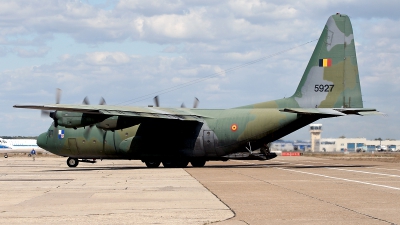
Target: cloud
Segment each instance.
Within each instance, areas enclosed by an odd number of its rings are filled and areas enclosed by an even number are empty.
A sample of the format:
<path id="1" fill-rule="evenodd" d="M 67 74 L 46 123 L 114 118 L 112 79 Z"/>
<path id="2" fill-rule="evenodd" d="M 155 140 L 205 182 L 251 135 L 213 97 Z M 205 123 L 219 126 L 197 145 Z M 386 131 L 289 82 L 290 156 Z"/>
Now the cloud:
<path id="1" fill-rule="evenodd" d="M 86 54 L 86 61 L 91 64 L 100 65 L 116 65 L 128 63 L 130 61 L 130 57 L 126 54 L 122 52 L 93 52 L 95 53 L 90 53 Z"/>
<path id="2" fill-rule="evenodd" d="M 17 52 L 17 55 L 23 58 L 40 57 L 41 57 L 47 54 L 51 48 L 47 47 L 41 47 L 37 49 L 33 49 L 15 48 L 15 52 Z"/>
<path id="3" fill-rule="evenodd" d="M 54 103 L 54 89 L 58 87 L 63 89 L 62 103 L 80 103 L 85 95 L 97 100 L 102 96 L 111 104 L 123 102 L 127 104 L 142 105 L 152 104 L 152 98 L 162 90 L 162 106 L 178 106 L 183 102 L 192 102 L 195 96 L 201 100 L 201 108 L 229 108 L 289 96 L 294 92 L 315 46 L 315 42 L 288 51 L 284 51 L 318 38 L 329 15 L 339 12 L 350 15 L 354 27 L 360 75 L 365 106 L 378 108 L 390 114 L 400 110 L 393 102 L 398 102 L 400 82 L 397 73 L 400 44 L 399 11 L 400 2 L 384 0 L 378 2 L 354 0 L 318 1 L 311 0 L 299 1 L 281 0 L 263 1 L 259 0 L 185 1 L 177 0 L 171 1 L 118 0 L 111 8 L 88 4 L 83 1 L 18 0 L 0 2 L 0 56 L 3 62 L 0 66 L 2 110 L 4 116 L 7 129 L 0 127 L 0 134 L 19 133 L 27 122 L 44 129 L 40 124 L 50 122 L 46 120 L 36 121 L 37 111 L 15 111 L 11 105 L 18 103 Z M 394 116 L 380 122 L 387 126 L 386 133 L 394 133 L 398 130 L 393 124 L 399 124 L 398 118 Z M 240 67 L 245 63 L 262 58 L 266 58 L 250 66 Z M 72 40 L 65 44 L 60 36 L 67 37 Z M 331 133 L 341 133 L 342 125 Z M 333 127 L 341 122 L 326 123 Z M 38 133 L 33 127 L 29 132 Z M 189 81 L 195 85 L 186 85 Z M 355 129 L 348 129 L 363 134 Z"/>

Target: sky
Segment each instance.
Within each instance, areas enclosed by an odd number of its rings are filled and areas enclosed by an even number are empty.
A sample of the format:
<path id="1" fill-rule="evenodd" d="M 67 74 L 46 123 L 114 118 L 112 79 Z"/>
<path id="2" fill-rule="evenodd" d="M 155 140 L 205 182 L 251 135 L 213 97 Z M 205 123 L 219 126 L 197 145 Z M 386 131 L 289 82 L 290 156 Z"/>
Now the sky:
<path id="1" fill-rule="evenodd" d="M 52 122 L 51 118 L 41 117 L 39 110 L 16 109 L 11 106 L 18 104 L 54 104 L 56 88 L 62 89 L 61 104 L 80 104 L 86 95 L 92 104 L 97 104 L 102 96 L 109 105 L 126 105 L 145 106 L 153 104 L 152 98 L 158 93 L 162 107 L 179 107 L 184 102 L 186 106 L 191 106 L 196 96 L 200 101 L 199 108 L 231 108 L 291 96 L 296 89 L 322 30 L 329 16 L 336 13 L 342 13 L 350 16 L 354 32 L 364 107 L 377 109 L 388 116 L 351 116 L 318 120 L 323 126 L 322 138 L 353 137 L 400 139 L 399 125 L 400 65 L 397 61 L 400 57 L 400 16 L 398 12 L 400 2 L 388 0 L 374 1 L 350 0 L 321 1 L 309 0 L 296 1 L 288 0 L 222 0 L 218 1 L 204 0 L 181 1 L 115 0 L 84 0 L 80 1 L 56 0 L 0 0 L 0 136 L 35 136 L 46 131 Z M 305 127 L 285 137 L 285 140 L 310 139 L 309 128 Z M 258 59 L 264 59 L 247 66 L 241 66 Z M 190 85 L 186 82 L 196 81 L 203 78 L 208 78 Z"/>

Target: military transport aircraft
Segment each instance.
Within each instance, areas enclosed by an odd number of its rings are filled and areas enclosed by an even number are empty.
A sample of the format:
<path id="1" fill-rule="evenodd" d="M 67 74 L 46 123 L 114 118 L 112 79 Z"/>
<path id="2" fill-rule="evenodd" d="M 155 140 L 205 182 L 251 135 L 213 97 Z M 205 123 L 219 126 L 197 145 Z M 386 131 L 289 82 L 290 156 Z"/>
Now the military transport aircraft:
<path id="1" fill-rule="evenodd" d="M 228 109 L 211 109 L 114 106 L 102 104 L 96 105 L 72 105 L 60 104 L 38 105 L 15 105 L 14 108 L 25 108 L 45 110 L 53 110 L 49 114 L 54 121 L 47 131 L 38 137 L 37 144 L 44 149 L 58 155 L 68 157 L 67 166 L 76 167 L 79 162 L 93 162 L 97 159 L 117 159 L 142 160 L 149 167 L 158 167 L 162 161 L 164 167 L 186 167 L 189 162 L 195 167 L 202 167 L 209 160 L 228 160 L 234 153 L 249 152 L 248 159 L 271 159 L 277 155 L 268 152 L 268 144 L 289 134 L 319 119 L 350 115 L 368 115 L 381 114 L 374 109 L 363 108 L 353 32 L 349 16 L 342 14 L 337 14 L 329 17 L 296 91 L 291 97 Z M 253 150 L 261 148 L 261 153 L 257 155 L 253 154 Z"/>

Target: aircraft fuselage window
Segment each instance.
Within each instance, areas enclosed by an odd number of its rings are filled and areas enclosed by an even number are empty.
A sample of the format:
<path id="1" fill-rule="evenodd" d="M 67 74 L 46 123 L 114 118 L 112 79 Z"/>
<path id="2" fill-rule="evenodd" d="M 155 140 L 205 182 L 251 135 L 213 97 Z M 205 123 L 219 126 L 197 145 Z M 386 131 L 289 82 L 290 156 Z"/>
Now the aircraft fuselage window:
<path id="1" fill-rule="evenodd" d="M 53 130 L 48 130 L 48 137 L 52 137 L 53 135 Z"/>

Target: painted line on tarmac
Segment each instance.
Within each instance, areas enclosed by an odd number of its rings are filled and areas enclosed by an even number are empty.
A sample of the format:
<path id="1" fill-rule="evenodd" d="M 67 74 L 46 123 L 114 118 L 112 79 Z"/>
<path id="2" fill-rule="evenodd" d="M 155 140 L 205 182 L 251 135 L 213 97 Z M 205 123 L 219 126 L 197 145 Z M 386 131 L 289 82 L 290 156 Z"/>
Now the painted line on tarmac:
<path id="1" fill-rule="evenodd" d="M 295 170 L 282 168 L 275 168 L 277 169 L 290 171 L 300 173 L 317 176 L 333 179 L 346 181 L 356 183 L 364 184 L 374 186 L 387 188 L 395 190 L 400 190 L 400 188 L 384 185 L 377 184 L 366 182 L 354 180 L 342 178 L 329 176 L 320 174 L 307 172 Z"/>
<path id="2" fill-rule="evenodd" d="M 237 173 L 263 182 L 272 185 L 300 194 L 319 201 L 336 206 L 337 207 L 353 212 L 367 217 L 394 225 L 395 223 L 370 215 L 369 214 L 346 207 L 337 203 L 325 200 L 316 196 L 311 195 L 303 192 L 285 187 L 271 182 L 248 175 L 239 172 L 235 172 Z M 266 165 L 262 165 L 253 163 L 249 163 L 244 161 L 238 160 L 234 160 L 245 164 L 255 165 L 259 165 L 265 167 L 274 168 L 284 170 L 288 170 L 286 169 L 280 168 Z M 295 171 L 294 169 L 294 172 L 302 172 L 300 171 Z"/>
<path id="3" fill-rule="evenodd" d="M 400 176 L 398 175 L 387 174 L 381 173 L 370 172 L 364 171 L 355 170 L 351 170 L 336 168 L 329 168 L 327 169 L 338 170 L 353 172 L 362 173 L 377 175 L 386 176 L 400 178 Z"/>
<path id="4" fill-rule="evenodd" d="M 400 171 L 399 169 L 392 169 L 386 168 L 374 167 L 370 167 L 368 168 L 375 169 L 385 170 L 392 171 Z M 327 163 L 319 162 L 315 161 L 315 163 L 335 165 L 348 166 L 350 165 L 348 164 L 343 164 L 331 163 Z M 306 160 L 303 162 L 314 162 L 312 161 L 306 161 Z"/>
<path id="5" fill-rule="evenodd" d="M 265 167 L 269 167 L 277 169 L 282 170 L 300 173 L 317 176 L 328 178 L 332 179 L 339 180 L 356 183 L 369 185 L 373 186 L 386 188 L 400 191 L 400 188 L 384 185 L 377 184 L 366 182 L 348 179 L 344 178 L 329 176 L 321 174 L 307 172 L 296 170 L 283 168 L 267 166 L 261 165 L 261 166 Z M 254 163 L 249 163 L 238 160 L 235 160 L 244 163 L 249 164 L 258 165 Z M 311 165 L 306 165 L 309 166 L 313 166 Z"/>
<path id="6" fill-rule="evenodd" d="M 387 174 L 381 173 L 369 172 L 365 171 L 353 170 L 337 168 L 328 167 L 324 167 L 327 169 L 336 170 L 352 172 L 363 173 L 377 175 L 393 177 L 400 178 L 400 175 Z M 312 166 L 316 166 L 314 165 L 309 165 L 303 164 L 291 163 L 295 165 Z"/>

